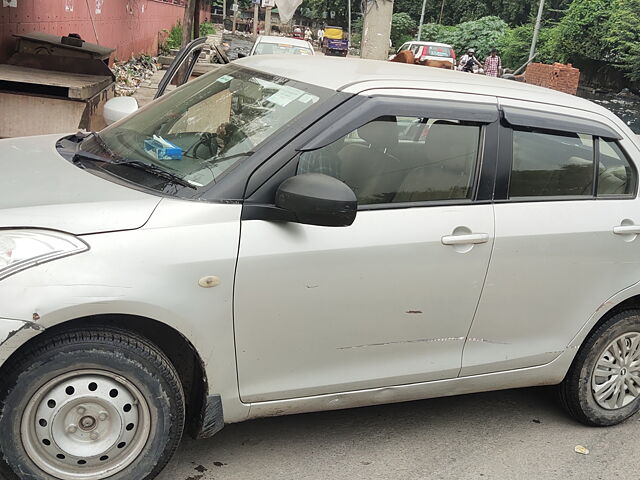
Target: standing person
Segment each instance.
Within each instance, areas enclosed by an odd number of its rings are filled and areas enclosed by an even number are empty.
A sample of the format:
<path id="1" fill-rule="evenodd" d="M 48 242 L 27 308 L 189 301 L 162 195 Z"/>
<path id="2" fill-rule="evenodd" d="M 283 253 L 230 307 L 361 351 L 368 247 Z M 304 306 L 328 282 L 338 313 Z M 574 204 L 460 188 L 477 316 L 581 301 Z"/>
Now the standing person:
<path id="1" fill-rule="evenodd" d="M 307 41 L 311 41 L 312 39 L 312 33 L 308 26 L 306 27 L 304 35 L 304 39 Z"/>
<path id="2" fill-rule="evenodd" d="M 485 75 L 494 77 L 498 77 L 501 73 L 502 69 L 501 57 L 497 55 L 497 49 L 493 48 L 490 53 L 490 55 L 486 58 L 484 66 Z"/>
<path id="3" fill-rule="evenodd" d="M 323 42 L 324 36 L 324 31 L 322 27 L 322 25 L 318 30 L 317 35 L 318 43 L 321 47 Z"/>

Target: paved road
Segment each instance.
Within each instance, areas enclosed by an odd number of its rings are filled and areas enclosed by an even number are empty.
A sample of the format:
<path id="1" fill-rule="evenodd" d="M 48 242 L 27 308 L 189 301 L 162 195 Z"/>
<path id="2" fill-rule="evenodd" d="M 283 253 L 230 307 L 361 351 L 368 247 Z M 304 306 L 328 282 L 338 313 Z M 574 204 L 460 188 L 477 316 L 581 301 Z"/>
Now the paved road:
<path id="1" fill-rule="evenodd" d="M 212 439 L 198 442 L 184 440 L 178 453 L 159 480 L 303 480 L 371 480 L 375 479 L 406 480 L 429 479 L 570 479 L 593 480 L 600 479 L 637 480 L 640 476 L 640 416 L 619 426 L 608 428 L 589 428 L 572 421 L 557 405 L 548 388 L 533 388 L 436 399 L 400 404 L 257 420 L 228 426 Z M 585 456 L 573 452 L 576 444 L 590 448 L 590 454 Z"/>

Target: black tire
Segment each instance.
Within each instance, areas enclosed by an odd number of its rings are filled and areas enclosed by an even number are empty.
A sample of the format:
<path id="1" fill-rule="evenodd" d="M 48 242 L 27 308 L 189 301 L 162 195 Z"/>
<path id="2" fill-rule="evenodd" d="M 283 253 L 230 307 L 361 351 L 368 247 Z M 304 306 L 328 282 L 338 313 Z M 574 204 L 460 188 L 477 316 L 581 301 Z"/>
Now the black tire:
<path id="1" fill-rule="evenodd" d="M 45 333 L 8 363 L 1 371 L 3 399 L 0 415 L 0 453 L 2 460 L 0 467 L 6 478 L 25 480 L 58 480 L 57 476 L 46 473 L 33 462 L 23 444 L 21 430 L 22 418 L 27 404 L 40 388 L 52 380 L 75 371 L 106 371 L 124 378 L 134 386 L 148 405 L 149 431 L 148 437 L 139 443 L 141 451 L 127 467 L 105 478 L 112 480 L 148 480 L 156 477 L 172 457 L 182 437 L 185 411 L 183 390 L 176 370 L 164 354 L 154 345 L 138 335 L 111 327 L 96 327 L 89 329 L 75 329 L 52 335 Z"/>
<path id="2" fill-rule="evenodd" d="M 640 310 L 628 310 L 617 313 L 602 324 L 585 340 L 571 366 L 564 380 L 558 387 L 558 394 L 561 404 L 570 415 L 580 422 L 589 426 L 611 426 L 622 422 L 637 413 L 640 408 L 640 396 L 624 406 L 616 409 L 606 409 L 598 404 L 592 392 L 592 376 L 596 363 L 608 345 L 621 335 L 632 332 L 640 332 Z"/>

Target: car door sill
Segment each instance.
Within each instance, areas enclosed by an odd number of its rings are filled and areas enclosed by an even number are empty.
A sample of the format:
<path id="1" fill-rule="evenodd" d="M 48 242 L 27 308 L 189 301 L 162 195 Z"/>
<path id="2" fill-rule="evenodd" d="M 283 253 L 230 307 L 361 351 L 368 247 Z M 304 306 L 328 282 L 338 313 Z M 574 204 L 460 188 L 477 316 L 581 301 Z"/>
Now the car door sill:
<path id="1" fill-rule="evenodd" d="M 562 381 L 577 351 L 575 348 L 568 348 L 552 361 L 543 365 L 499 372 L 418 383 L 329 394 L 325 394 L 298 398 L 250 403 L 248 419 L 321 411 L 342 409 L 401 402 L 497 390 L 557 384 Z"/>

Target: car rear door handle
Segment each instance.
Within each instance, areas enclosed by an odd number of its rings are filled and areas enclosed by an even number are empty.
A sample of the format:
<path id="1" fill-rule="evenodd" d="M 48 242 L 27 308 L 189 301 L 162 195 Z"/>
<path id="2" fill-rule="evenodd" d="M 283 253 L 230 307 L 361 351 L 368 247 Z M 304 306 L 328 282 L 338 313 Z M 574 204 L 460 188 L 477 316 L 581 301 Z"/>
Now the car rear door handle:
<path id="1" fill-rule="evenodd" d="M 621 225 L 613 227 L 613 233 L 619 235 L 629 235 L 640 234 L 640 225 Z"/>
<path id="2" fill-rule="evenodd" d="M 487 243 L 489 239 L 489 234 L 483 233 L 470 233 L 472 234 L 453 235 L 443 236 L 441 240 L 443 245 L 459 245 L 476 244 Z"/>

